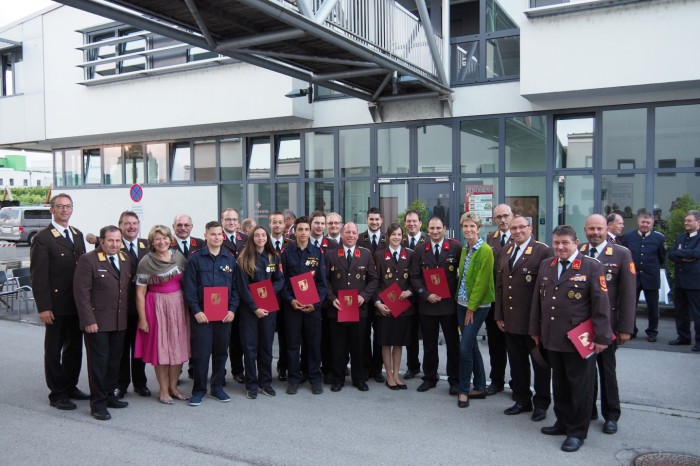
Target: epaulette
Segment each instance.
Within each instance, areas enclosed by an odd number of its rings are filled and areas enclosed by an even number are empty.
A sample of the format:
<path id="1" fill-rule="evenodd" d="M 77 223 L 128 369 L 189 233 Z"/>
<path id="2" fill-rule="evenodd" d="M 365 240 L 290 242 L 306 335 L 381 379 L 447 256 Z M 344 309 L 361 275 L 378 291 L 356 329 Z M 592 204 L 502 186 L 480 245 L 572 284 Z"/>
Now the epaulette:
<path id="1" fill-rule="evenodd" d="M 549 247 L 549 245 L 545 243 L 535 240 L 535 243 L 537 243 L 547 247 Z"/>

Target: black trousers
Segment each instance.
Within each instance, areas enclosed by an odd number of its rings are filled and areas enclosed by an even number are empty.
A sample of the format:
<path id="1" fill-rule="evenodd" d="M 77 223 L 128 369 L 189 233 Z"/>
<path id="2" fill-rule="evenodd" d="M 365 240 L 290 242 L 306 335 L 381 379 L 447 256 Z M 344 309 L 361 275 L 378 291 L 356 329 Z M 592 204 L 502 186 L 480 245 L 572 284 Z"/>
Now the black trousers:
<path id="1" fill-rule="evenodd" d="M 278 341 L 278 359 L 277 366 L 278 372 L 288 371 L 289 363 L 287 357 L 287 351 L 284 349 L 288 347 L 286 339 L 285 322 L 285 313 L 284 306 L 281 306 L 277 316 L 276 325 Z"/>
<path id="2" fill-rule="evenodd" d="M 489 377 L 492 384 L 498 385 L 502 387 L 505 383 L 505 371 L 508 359 L 507 354 L 505 333 L 499 329 L 494 319 L 495 303 L 491 303 L 490 309 L 485 321 L 485 325 L 486 329 L 490 363 L 491 368 Z"/>
<path id="3" fill-rule="evenodd" d="M 102 412 L 106 410 L 108 399 L 114 397 L 114 392 L 117 387 L 119 376 L 121 359 L 124 343 L 125 331 L 112 331 L 109 332 L 85 333 L 85 341 L 87 357 L 91 412 Z"/>
<path id="4" fill-rule="evenodd" d="M 617 422 L 621 414 L 618 385 L 616 375 L 616 356 L 617 342 L 613 341 L 607 348 L 596 356 L 600 385 L 601 412 L 605 420 L 612 420 Z M 598 385 L 596 380 L 594 383 L 594 394 L 593 403 L 597 399 Z"/>
<path id="5" fill-rule="evenodd" d="M 678 338 L 682 340 L 691 341 L 690 323 L 691 315 L 694 321 L 695 339 L 696 344 L 700 344 L 700 289 L 685 289 L 676 287 L 674 294 L 674 302 L 675 306 L 674 313 Z"/>
<path id="6" fill-rule="evenodd" d="M 641 292 L 643 291 L 644 293 L 648 311 L 648 327 L 645 332 L 649 336 L 656 337 L 658 334 L 659 310 L 658 303 L 659 305 L 659 289 L 647 289 L 637 288 L 637 305 L 638 305 Z M 635 324 L 634 334 L 637 335 L 637 329 Z"/>
<path id="7" fill-rule="evenodd" d="M 419 358 L 420 342 L 419 344 L 420 336 L 420 330 L 418 313 L 414 313 L 410 318 L 410 342 L 408 346 L 406 346 L 407 364 L 407 368 L 415 372 L 420 372 L 421 365 Z"/>
<path id="8" fill-rule="evenodd" d="M 231 372 L 234 375 L 244 373 L 243 352 L 243 349 L 240 330 L 240 320 L 237 316 L 231 324 L 231 334 L 229 342 L 229 353 Z"/>
<path id="9" fill-rule="evenodd" d="M 56 401 L 69 398 L 70 391 L 76 387 L 79 379 L 82 362 L 83 335 L 79 328 L 79 320 L 77 315 L 64 316 L 54 315 L 54 323 L 45 327 L 44 354 L 44 362 L 46 383 L 50 391 L 49 400 Z"/>
<path id="10" fill-rule="evenodd" d="M 313 384 L 322 383 L 322 377 L 320 369 L 321 361 L 321 313 L 320 308 L 310 313 L 306 313 L 286 307 L 284 316 L 287 346 L 288 364 L 288 382 L 292 385 L 298 385 L 301 381 L 301 372 L 307 374 L 309 381 Z M 303 346 L 304 356 L 300 366 L 300 350 Z"/>
<path id="11" fill-rule="evenodd" d="M 126 391 L 133 379 L 133 385 L 135 389 L 147 387 L 147 378 L 145 372 L 145 364 L 141 358 L 134 358 L 135 341 L 138 327 L 138 315 L 129 315 L 127 318 L 127 328 L 124 337 L 124 346 L 122 352 L 118 385 L 119 388 Z"/>
<path id="12" fill-rule="evenodd" d="M 345 371 L 348 359 L 348 351 L 350 355 L 351 367 L 351 376 L 353 384 L 363 382 L 368 379 L 366 367 L 364 365 L 364 345 L 367 323 L 365 318 L 360 318 L 360 321 L 356 323 L 339 323 L 336 318 L 331 318 L 329 324 L 330 335 L 332 343 L 333 367 L 333 382 L 343 385 L 345 380 Z"/>
<path id="13" fill-rule="evenodd" d="M 439 359 L 438 351 L 439 335 L 440 328 L 442 329 L 447 351 L 447 361 L 446 366 L 448 379 L 450 386 L 455 385 L 459 383 L 459 363 L 460 359 L 459 346 L 459 336 L 456 310 L 453 314 L 437 316 L 427 315 L 420 315 L 420 326 L 423 337 L 423 380 L 437 383 L 439 379 L 438 373 Z"/>
<path id="14" fill-rule="evenodd" d="M 548 350 L 547 354 L 552 368 L 554 411 L 557 420 L 555 425 L 564 431 L 568 436 L 585 439 L 588 431 L 593 403 L 593 390 L 595 375 L 595 357 L 584 359 L 577 352 L 563 352 Z"/>
<path id="15" fill-rule="evenodd" d="M 212 364 L 211 387 L 212 391 L 223 388 L 225 368 L 231 333 L 231 323 L 215 322 L 200 324 L 191 315 L 190 322 L 192 348 L 193 376 L 194 381 L 192 394 L 206 395 L 210 358 Z M 241 316 L 236 315 L 236 320 Z"/>
<path id="16" fill-rule="evenodd" d="M 534 347 L 534 342 L 529 335 L 521 335 L 505 332 L 505 339 L 511 371 L 513 399 L 516 403 L 537 408 L 547 409 L 551 403 L 551 370 L 541 367 L 531 356 L 530 352 Z M 531 374 L 531 365 L 534 373 L 534 385 L 535 391 L 534 398 L 530 388 Z"/>
<path id="17" fill-rule="evenodd" d="M 237 318 L 240 322 L 240 329 L 241 341 L 243 348 L 245 372 L 245 380 L 246 390 L 257 393 L 258 387 L 270 388 L 272 380 L 272 349 L 274 337 L 276 316 L 276 311 L 260 319 L 246 306 L 240 306 Z"/>
<path id="18" fill-rule="evenodd" d="M 375 313 L 375 308 L 373 304 L 367 304 L 368 316 L 366 320 L 366 327 L 363 354 L 364 352 L 364 364 L 369 376 L 374 376 L 382 373 L 383 362 L 382 353 L 382 347 L 378 343 L 377 338 L 378 334 L 378 330 Z"/>

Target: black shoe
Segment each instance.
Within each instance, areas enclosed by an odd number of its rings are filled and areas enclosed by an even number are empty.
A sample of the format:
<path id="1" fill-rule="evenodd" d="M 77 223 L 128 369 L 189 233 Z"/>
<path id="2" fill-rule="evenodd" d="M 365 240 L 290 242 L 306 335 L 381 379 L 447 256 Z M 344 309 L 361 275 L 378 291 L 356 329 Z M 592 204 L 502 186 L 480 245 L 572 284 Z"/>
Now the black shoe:
<path id="1" fill-rule="evenodd" d="M 90 394 L 83 392 L 79 389 L 75 388 L 69 392 L 69 398 L 75 400 L 90 400 Z"/>
<path id="2" fill-rule="evenodd" d="M 597 407 L 594 403 L 592 410 L 591 419 L 592 420 L 598 420 L 599 417 Z"/>
<path id="3" fill-rule="evenodd" d="M 469 401 L 468 397 L 466 400 L 459 400 L 459 397 L 457 401 L 458 408 L 465 408 L 469 407 Z"/>
<path id="4" fill-rule="evenodd" d="M 97 420 L 104 421 L 106 421 L 111 419 L 111 415 L 108 411 L 104 410 L 105 411 L 97 412 L 91 412 L 92 417 Z"/>
<path id="5" fill-rule="evenodd" d="M 546 419 L 547 411 L 546 409 L 540 408 L 535 408 L 533 413 L 530 419 L 534 422 L 540 422 Z"/>
<path id="6" fill-rule="evenodd" d="M 297 394 L 298 390 L 298 385 L 294 384 L 288 384 L 287 388 L 286 389 L 286 393 L 290 395 L 294 395 Z"/>
<path id="7" fill-rule="evenodd" d="M 541 429 L 541 433 L 546 435 L 557 436 L 562 435 L 566 435 L 566 432 L 559 427 L 559 426 L 555 424 L 555 425 L 547 427 L 542 427 Z"/>
<path id="8" fill-rule="evenodd" d="M 312 384 L 312 393 L 315 395 L 319 395 L 323 393 L 324 389 L 323 390 L 323 385 L 320 383 L 316 383 L 318 384 Z"/>
<path id="9" fill-rule="evenodd" d="M 385 383 L 385 378 L 381 372 L 379 372 L 372 375 L 372 378 L 378 383 Z"/>
<path id="10" fill-rule="evenodd" d="M 245 382 L 244 377 L 244 373 L 237 373 L 232 375 L 233 380 L 239 384 L 243 384 Z"/>
<path id="11" fill-rule="evenodd" d="M 409 368 L 410 369 L 407 369 L 403 376 L 404 379 L 409 380 L 414 378 L 420 371 L 421 370 L 413 370 Z"/>
<path id="12" fill-rule="evenodd" d="M 407 390 L 407 385 L 403 384 L 398 384 L 397 387 L 401 390 Z"/>
<path id="13" fill-rule="evenodd" d="M 397 385 L 389 385 L 388 381 L 385 381 L 384 383 L 386 387 L 390 389 L 391 390 L 400 390 L 399 386 Z"/>
<path id="14" fill-rule="evenodd" d="M 273 397 L 276 396 L 276 391 L 271 387 L 260 387 L 259 391 L 263 394 L 267 396 Z"/>
<path id="15" fill-rule="evenodd" d="M 524 412 L 532 412 L 532 406 L 526 406 L 517 403 L 510 407 L 505 410 L 504 409 L 504 414 L 507 415 L 516 415 L 520 414 Z"/>
<path id="16" fill-rule="evenodd" d="M 127 390 L 126 389 L 118 388 L 114 390 L 114 396 L 118 398 L 119 399 L 123 399 L 125 396 L 127 392 Z"/>
<path id="17" fill-rule="evenodd" d="M 253 400 L 257 398 L 257 392 L 251 391 L 246 391 L 246 397 L 247 399 L 251 399 Z"/>
<path id="18" fill-rule="evenodd" d="M 68 399 L 59 399 L 61 400 L 54 401 L 50 401 L 50 406 L 56 408 L 60 410 L 75 410 L 77 407 L 77 405 Z"/>
<path id="19" fill-rule="evenodd" d="M 700 352 L 700 344 L 696 344 L 691 350 L 693 352 Z"/>
<path id="20" fill-rule="evenodd" d="M 128 407 L 129 403 L 124 401 L 122 401 L 116 398 L 111 398 L 107 400 L 107 405 L 110 409 L 111 408 L 119 409 Z"/>
<path id="21" fill-rule="evenodd" d="M 618 430 L 617 422 L 613 420 L 606 420 L 604 424 L 603 431 L 604 433 L 609 434 L 615 434 Z"/>
<path id="22" fill-rule="evenodd" d="M 278 380 L 283 382 L 286 381 L 287 381 L 287 370 L 285 369 L 278 369 Z"/>
<path id="23" fill-rule="evenodd" d="M 679 338 L 674 339 L 676 340 L 669 341 L 669 345 L 677 346 L 678 345 L 690 345 L 691 343 L 691 341 L 690 340 L 686 340 Z"/>
<path id="24" fill-rule="evenodd" d="M 504 390 L 504 386 L 502 385 L 491 383 L 486 389 L 486 395 L 489 396 L 495 395 L 496 393 L 501 392 Z"/>
<path id="25" fill-rule="evenodd" d="M 148 388 L 144 386 L 145 387 L 135 388 L 134 391 L 136 393 L 142 397 L 149 397 L 151 396 L 151 392 Z"/>
<path id="26" fill-rule="evenodd" d="M 425 392 L 433 388 L 435 388 L 436 384 L 436 382 L 426 381 L 421 382 L 423 383 L 417 388 L 418 393 L 419 392 Z"/>
<path id="27" fill-rule="evenodd" d="M 585 440 L 574 437 L 567 437 L 561 446 L 561 450 L 567 452 L 574 452 L 578 450 L 583 444 Z"/>
<path id="28" fill-rule="evenodd" d="M 331 386 L 331 391 L 334 392 L 338 392 L 342 390 L 343 385 L 338 383 L 333 383 Z"/>
<path id="29" fill-rule="evenodd" d="M 365 392 L 369 390 L 368 384 L 367 386 L 366 382 L 357 382 L 355 383 L 352 384 L 360 391 L 363 392 Z"/>
<path id="30" fill-rule="evenodd" d="M 657 341 L 657 337 L 655 336 L 647 336 L 647 341 L 652 343 Z M 571 451 L 575 451 L 577 450 L 573 450 Z M 571 437 L 574 439 L 576 438 Z M 563 447 L 562 448 L 563 450 Z"/>

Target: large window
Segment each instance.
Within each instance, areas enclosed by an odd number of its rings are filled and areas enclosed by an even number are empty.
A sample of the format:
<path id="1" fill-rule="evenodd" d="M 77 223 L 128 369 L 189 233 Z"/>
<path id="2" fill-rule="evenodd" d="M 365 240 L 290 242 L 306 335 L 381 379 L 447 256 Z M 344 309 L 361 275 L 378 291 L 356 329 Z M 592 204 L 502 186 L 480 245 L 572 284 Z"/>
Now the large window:
<path id="1" fill-rule="evenodd" d="M 370 173 L 370 132 L 369 128 L 360 129 L 342 130 L 339 133 L 339 158 L 340 162 L 341 176 L 368 176 Z"/>
<path id="2" fill-rule="evenodd" d="M 700 159 L 700 105 L 680 105 L 668 107 L 660 107 L 656 109 L 656 136 L 655 155 L 658 168 L 697 167 Z"/>
<path id="3" fill-rule="evenodd" d="M 464 121 L 460 123 L 460 168 L 461 173 L 498 173 L 499 145 L 499 119 L 486 119 L 484 120 L 474 120 Z"/>
<path id="4" fill-rule="evenodd" d="M 409 169 L 410 144 L 409 137 L 410 133 L 408 128 L 401 127 L 395 128 L 377 129 L 378 174 L 403 174 L 408 173 Z"/>
<path id="5" fill-rule="evenodd" d="M 452 128 L 448 125 L 427 125 L 418 127 L 418 134 L 417 138 L 418 144 L 418 173 L 443 173 L 452 171 Z"/>
<path id="6" fill-rule="evenodd" d="M 23 54 L 21 47 L 11 51 L 3 52 L 0 56 L 0 65 L 2 68 L 0 75 L 0 96 L 12 96 L 23 92 L 22 86 Z"/>
<path id="7" fill-rule="evenodd" d="M 243 145 L 242 138 L 236 137 L 237 138 L 222 139 L 220 142 L 220 163 L 221 181 L 234 181 L 243 179 Z"/>

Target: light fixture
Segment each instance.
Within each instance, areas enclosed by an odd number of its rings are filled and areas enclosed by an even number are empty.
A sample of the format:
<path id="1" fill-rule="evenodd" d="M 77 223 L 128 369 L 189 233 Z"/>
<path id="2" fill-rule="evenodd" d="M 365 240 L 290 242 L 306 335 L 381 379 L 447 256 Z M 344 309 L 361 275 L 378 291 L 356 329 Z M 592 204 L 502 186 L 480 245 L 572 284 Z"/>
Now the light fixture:
<path id="1" fill-rule="evenodd" d="M 298 88 L 294 89 L 285 95 L 285 97 L 290 98 L 297 98 L 307 96 L 308 98 L 308 103 L 312 104 L 313 100 L 313 89 L 311 85 L 307 88 Z"/>

